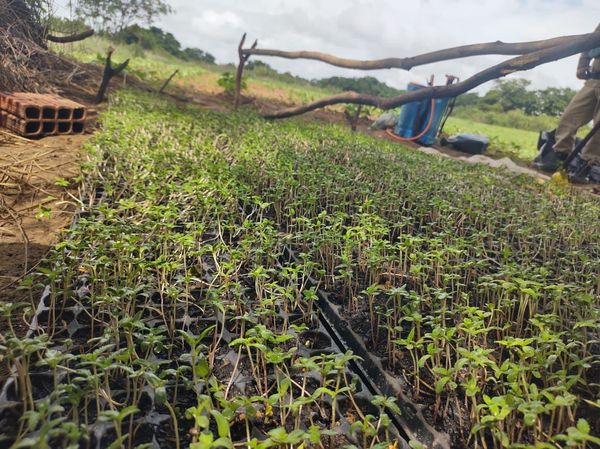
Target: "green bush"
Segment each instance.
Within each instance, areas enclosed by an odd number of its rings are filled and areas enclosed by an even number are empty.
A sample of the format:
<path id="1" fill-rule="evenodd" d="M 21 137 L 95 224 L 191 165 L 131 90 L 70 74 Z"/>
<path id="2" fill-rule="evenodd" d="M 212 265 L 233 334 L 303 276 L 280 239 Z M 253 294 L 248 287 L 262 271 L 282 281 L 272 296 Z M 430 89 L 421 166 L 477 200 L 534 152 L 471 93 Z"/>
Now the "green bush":
<path id="1" fill-rule="evenodd" d="M 540 115 L 534 116 L 525 114 L 522 110 L 512 110 L 504 112 L 492 109 L 488 110 L 483 110 L 476 107 L 457 107 L 452 114 L 458 117 L 481 123 L 532 131 L 549 130 L 555 128 L 558 122 L 558 118 L 545 115 Z"/>
<path id="2" fill-rule="evenodd" d="M 217 82 L 218 85 L 223 88 L 226 94 L 231 95 L 235 94 L 236 84 L 236 80 L 234 75 L 230 72 L 224 72 L 221 76 Z M 247 87 L 247 85 L 245 77 L 242 77 L 241 84 L 241 90 L 245 90 Z"/>
<path id="3" fill-rule="evenodd" d="M 373 77 L 369 76 L 358 78 L 351 78 L 335 76 L 318 80 L 313 80 L 312 83 L 317 86 L 324 88 L 333 88 L 345 91 L 353 91 L 361 94 L 388 97 L 400 95 L 403 91 L 391 87 Z"/>

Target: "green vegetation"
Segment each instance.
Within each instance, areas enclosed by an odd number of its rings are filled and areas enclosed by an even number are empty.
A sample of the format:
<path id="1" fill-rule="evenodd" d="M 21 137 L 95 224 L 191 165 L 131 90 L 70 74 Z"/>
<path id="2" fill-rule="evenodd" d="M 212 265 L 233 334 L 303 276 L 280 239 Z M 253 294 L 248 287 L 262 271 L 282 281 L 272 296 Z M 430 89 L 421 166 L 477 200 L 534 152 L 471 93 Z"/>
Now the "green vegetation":
<path id="1" fill-rule="evenodd" d="M 107 33 L 111 35 L 117 34 L 133 24 L 140 23 L 151 24 L 156 18 L 172 12 L 172 8 L 164 0 L 78 0 L 75 4 L 75 10 L 78 20 L 85 22 L 101 33 Z"/>
<path id="2" fill-rule="evenodd" d="M 477 120 L 464 118 L 462 114 L 458 116 L 452 116 L 448 119 L 444 129 L 445 133 L 450 135 L 462 133 L 479 134 L 486 136 L 490 139 L 489 153 L 493 156 L 507 156 L 511 158 L 528 162 L 532 161 L 537 154 L 537 144 L 539 131 L 554 129 L 558 121 L 550 121 L 547 126 L 539 127 L 537 131 L 524 129 L 524 126 L 518 126 L 516 121 L 513 126 L 504 126 L 493 124 L 488 124 L 485 120 L 485 115 L 480 116 Z M 590 126 L 584 126 L 578 131 L 577 135 L 582 138 L 590 131 Z M 522 114 L 516 111 L 509 112 L 511 113 L 503 114 L 506 117 L 500 122 L 508 121 L 510 124 L 510 118 L 513 114 L 517 116 Z M 541 117 L 528 117 L 528 119 L 538 119 Z"/>
<path id="3" fill-rule="evenodd" d="M 558 122 L 558 118 L 546 115 L 530 116 L 518 110 L 512 110 L 507 112 L 485 111 L 477 108 L 467 107 L 454 109 L 453 116 L 474 122 L 521 130 L 531 131 L 536 133 L 542 130 L 550 130 L 556 128 Z"/>
<path id="4" fill-rule="evenodd" d="M 467 107 L 485 112 L 489 111 L 500 112 L 519 111 L 529 116 L 547 116 L 556 118 L 560 116 L 575 93 L 574 89 L 566 88 L 556 88 L 552 87 L 541 90 L 529 90 L 530 81 L 523 79 L 518 78 L 514 79 L 499 79 L 494 82 L 494 86 L 483 96 L 473 93 L 469 93 L 459 96 L 457 102 L 458 107 Z"/>
<path id="5" fill-rule="evenodd" d="M 373 77 L 368 76 L 366 77 L 354 78 L 340 77 L 336 76 L 312 81 L 314 85 L 325 88 L 329 88 L 338 91 L 352 91 L 363 94 L 386 97 L 396 96 L 402 94 L 403 91 L 393 88 Z"/>
<path id="6" fill-rule="evenodd" d="M 255 77 L 266 79 L 276 80 L 282 83 L 293 85 L 300 85 L 309 88 L 313 87 L 310 81 L 299 76 L 292 75 L 288 72 L 281 73 L 274 69 L 268 64 L 260 60 L 256 60 L 250 59 L 245 67 L 245 71 Z"/>
<path id="7" fill-rule="evenodd" d="M 123 91 L 101 118 L 102 129 L 88 146 L 91 158 L 83 189 L 89 199 L 96 199 L 39 271 L 50 291 L 37 318 L 38 329 L 25 340 L 5 331 L 0 340 L 0 357 L 16 369 L 8 416 L 0 413 L 1 446 L 134 448 L 155 442 L 161 448 L 253 447 L 394 448 L 390 414 L 402 412 L 391 398 L 373 397 L 370 405 L 346 366 L 356 357 L 316 343 L 310 331 L 319 331 L 315 302 L 321 288 L 339 308 L 343 320 L 361 336 L 392 376 L 407 381 L 406 393 L 424 406 L 431 423 L 445 430 L 452 429 L 453 447 L 524 448 L 592 447 L 600 443 L 597 340 L 600 311 L 600 237 L 596 231 L 600 201 L 574 192 L 551 191 L 529 178 L 422 154 L 335 127 L 293 121 L 269 123 L 251 114 L 225 114 L 175 106 L 162 97 Z M 10 324 L 22 316 L 20 308 L 8 305 L 1 309 Z"/>
<path id="8" fill-rule="evenodd" d="M 70 45 L 52 44 L 53 50 L 85 63 L 104 63 L 106 49 L 110 46 L 116 48 L 114 58 L 117 63 L 129 58 L 128 71 L 153 86 L 158 88 L 162 83 L 175 69 L 179 71 L 171 86 L 180 87 L 187 95 L 197 90 L 204 92 L 216 92 L 221 90 L 217 83 L 223 73 L 236 71 L 233 65 L 216 65 L 207 60 L 193 58 L 183 59 L 159 47 L 145 49 L 141 44 L 127 44 L 122 41 L 112 40 L 102 34 Z M 271 69 L 266 70 L 255 60 L 256 67 L 245 72 L 248 86 L 248 94 L 267 99 L 296 103 L 301 102 L 308 102 L 332 93 L 332 91 L 314 86 L 308 81 L 285 73 L 281 74 Z"/>
<path id="9" fill-rule="evenodd" d="M 147 50 L 161 50 L 178 58 L 188 61 L 196 61 L 208 64 L 214 64 L 215 60 L 214 56 L 198 48 L 183 48 L 179 42 L 171 33 L 165 32 L 158 27 L 152 26 L 147 29 L 141 27 L 137 25 L 133 25 L 124 29 L 114 36 L 115 41 L 131 45 L 138 45 Z"/>
<path id="10" fill-rule="evenodd" d="M 220 69 L 216 66 L 196 61 L 186 61 L 159 49 L 145 49 L 140 45 L 111 42 L 106 36 L 93 36 L 85 40 L 69 45 L 53 45 L 54 50 L 85 63 L 93 63 L 104 64 L 107 47 L 112 46 L 116 49 L 113 59 L 118 63 L 126 59 L 131 59 L 127 70 L 141 79 L 157 87 L 176 69 L 179 69 L 178 78 L 188 80 L 197 79 L 205 74 L 210 73 L 216 78 Z"/>
<path id="11" fill-rule="evenodd" d="M 236 85 L 236 79 L 234 75 L 230 72 L 224 72 L 221 76 L 217 82 L 218 85 L 223 88 L 226 94 L 231 95 L 235 95 Z M 242 91 L 247 89 L 247 82 L 245 77 L 242 77 L 240 84 L 240 87 Z"/>

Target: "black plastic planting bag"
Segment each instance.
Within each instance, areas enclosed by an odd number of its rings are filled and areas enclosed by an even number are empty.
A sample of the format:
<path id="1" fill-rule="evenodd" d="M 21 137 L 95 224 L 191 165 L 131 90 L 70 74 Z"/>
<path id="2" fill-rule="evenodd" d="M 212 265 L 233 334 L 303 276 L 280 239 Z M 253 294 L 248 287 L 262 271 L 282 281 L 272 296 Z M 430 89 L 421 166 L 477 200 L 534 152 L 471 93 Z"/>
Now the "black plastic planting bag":
<path id="1" fill-rule="evenodd" d="M 546 158 L 553 152 L 553 147 L 555 143 L 555 129 L 548 131 L 540 131 L 537 144 L 538 153 L 534 160 L 534 163 L 542 164 Z"/>
<path id="2" fill-rule="evenodd" d="M 489 139 L 484 136 L 472 134 L 460 134 L 447 138 L 443 138 L 440 143 L 444 146 L 449 146 L 459 151 L 471 154 L 481 154 L 485 152 L 489 144 Z"/>

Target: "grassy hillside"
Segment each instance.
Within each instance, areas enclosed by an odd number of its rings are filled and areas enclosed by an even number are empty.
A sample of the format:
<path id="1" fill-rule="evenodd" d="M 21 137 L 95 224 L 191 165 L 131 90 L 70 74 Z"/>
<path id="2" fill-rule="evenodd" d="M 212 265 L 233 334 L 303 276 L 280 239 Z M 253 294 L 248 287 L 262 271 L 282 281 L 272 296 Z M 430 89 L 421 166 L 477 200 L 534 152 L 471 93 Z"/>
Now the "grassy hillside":
<path id="1" fill-rule="evenodd" d="M 83 62 L 92 62 L 103 63 L 106 50 L 109 46 L 113 46 L 116 50 L 113 57 L 116 63 L 130 58 L 129 71 L 155 87 L 159 87 L 166 78 L 176 69 L 180 71 L 172 82 L 172 86 L 193 94 L 194 91 L 215 94 L 224 91 L 217 83 L 220 76 L 225 72 L 235 73 L 236 68 L 232 65 L 216 65 L 184 61 L 164 52 L 144 49 L 136 45 L 114 44 L 104 37 L 95 36 L 74 44 L 53 46 L 57 51 Z M 246 76 L 248 87 L 244 94 L 250 96 L 285 102 L 296 103 L 309 102 L 323 96 L 330 95 L 332 90 L 311 85 L 308 81 L 302 82 L 294 82 L 292 78 L 281 79 L 260 75 L 255 75 L 250 71 L 246 71 Z"/>

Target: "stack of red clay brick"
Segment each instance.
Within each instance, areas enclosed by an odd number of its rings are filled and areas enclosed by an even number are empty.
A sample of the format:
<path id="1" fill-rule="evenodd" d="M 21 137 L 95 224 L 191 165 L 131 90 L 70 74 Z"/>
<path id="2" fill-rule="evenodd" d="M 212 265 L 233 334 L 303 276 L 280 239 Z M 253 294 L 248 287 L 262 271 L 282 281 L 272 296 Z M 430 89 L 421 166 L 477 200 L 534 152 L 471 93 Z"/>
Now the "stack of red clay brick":
<path id="1" fill-rule="evenodd" d="M 0 125 L 12 131 L 25 137 L 37 137 L 60 134 L 80 134 L 84 132 L 87 112 L 85 107 L 80 104 L 54 95 L 29 93 L 0 93 Z"/>

